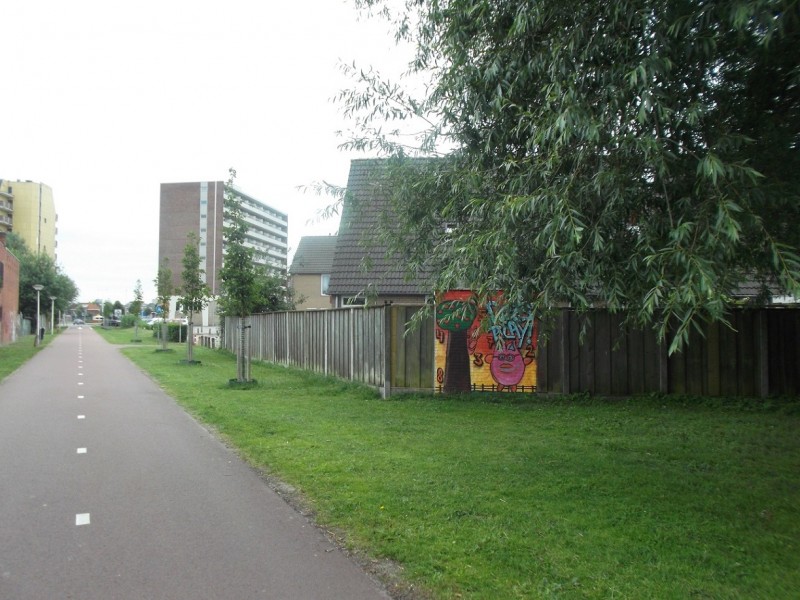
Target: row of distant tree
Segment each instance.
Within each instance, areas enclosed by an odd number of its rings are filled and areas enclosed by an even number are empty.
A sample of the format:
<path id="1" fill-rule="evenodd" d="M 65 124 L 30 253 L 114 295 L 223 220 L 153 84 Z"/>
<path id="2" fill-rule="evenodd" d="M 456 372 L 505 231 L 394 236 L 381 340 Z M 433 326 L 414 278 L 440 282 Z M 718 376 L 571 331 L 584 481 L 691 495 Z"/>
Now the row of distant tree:
<path id="1" fill-rule="evenodd" d="M 5 246 L 18 258 L 20 265 L 19 312 L 28 318 L 35 319 L 37 304 L 37 294 L 33 286 L 42 284 L 43 288 L 40 293 L 40 307 L 43 312 L 49 312 L 51 308 L 51 297 L 55 298 L 52 305 L 56 312 L 66 312 L 75 300 L 78 293 L 78 288 L 74 282 L 51 257 L 45 254 L 32 252 L 22 238 L 14 232 L 9 232 L 5 239 Z"/>

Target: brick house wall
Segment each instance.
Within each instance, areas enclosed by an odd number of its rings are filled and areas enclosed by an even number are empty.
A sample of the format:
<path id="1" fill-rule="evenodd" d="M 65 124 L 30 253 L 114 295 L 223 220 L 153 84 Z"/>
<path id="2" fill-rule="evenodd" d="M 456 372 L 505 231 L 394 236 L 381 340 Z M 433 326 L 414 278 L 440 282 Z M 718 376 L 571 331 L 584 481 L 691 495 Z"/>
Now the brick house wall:
<path id="1" fill-rule="evenodd" d="M 19 310 L 19 274 L 20 267 L 18 259 L 0 241 L 0 345 L 6 344 L 16 340 L 15 325 Z"/>

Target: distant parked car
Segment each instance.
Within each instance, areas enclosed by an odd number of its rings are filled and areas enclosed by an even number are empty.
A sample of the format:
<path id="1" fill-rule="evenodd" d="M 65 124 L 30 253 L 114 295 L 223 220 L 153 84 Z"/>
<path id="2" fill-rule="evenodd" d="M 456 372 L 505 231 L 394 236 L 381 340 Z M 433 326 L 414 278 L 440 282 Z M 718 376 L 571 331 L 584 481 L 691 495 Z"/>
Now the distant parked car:
<path id="1" fill-rule="evenodd" d="M 85 324 L 83 319 L 77 318 L 75 319 L 73 319 L 72 323 L 75 325 L 83 325 Z"/>
<path id="2" fill-rule="evenodd" d="M 146 322 L 146 325 L 151 326 L 162 323 L 165 319 L 158 317 L 154 317 Z"/>
<path id="3" fill-rule="evenodd" d="M 103 316 L 101 315 L 96 315 L 92 317 L 92 321 L 95 322 L 102 323 L 103 321 Z"/>

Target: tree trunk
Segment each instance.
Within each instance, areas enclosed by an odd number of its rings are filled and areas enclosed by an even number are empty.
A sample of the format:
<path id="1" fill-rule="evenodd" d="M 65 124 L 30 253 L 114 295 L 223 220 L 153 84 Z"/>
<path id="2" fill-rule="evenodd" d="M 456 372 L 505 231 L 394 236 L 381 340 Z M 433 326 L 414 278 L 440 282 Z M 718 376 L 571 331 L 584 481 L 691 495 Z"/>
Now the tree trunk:
<path id="1" fill-rule="evenodd" d="M 187 362 L 192 364 L 193 360 L 193 311 L 190 311 L 188 320 L 187 329 Z"/>
<path id="2" fill-rule="evenodd" d="M 251 346 L 249 342 L 249 335 L 250 325 L 243 327 L 243 333 L 245 353 L 244 369 L 245 375 L 245 381 L 248 382 L 252 381 L 251 374 Z"/>
<path id="3" fill-rule="evenodd" d="M 471 382 L 469 356 L 467 334 L 467 329 L 448 332 L 447 352 L 445 369 L 444 392 L 447 393 L 470 392 L 471 388 Z"/>
<path id="4" fill-rule="evenodd" d="M 168 325 L 166 321 L 167 320 L 163 320 L 161 324 L 161 333 L 162 349 L 167 351 L 168 333 Z"/>
<path id="5" fill-rule="evenodd" d="M 247 382 L 245 364 L 245 317 L 239 317 L 239 348 L 237 354 L 237 382 Z"/>

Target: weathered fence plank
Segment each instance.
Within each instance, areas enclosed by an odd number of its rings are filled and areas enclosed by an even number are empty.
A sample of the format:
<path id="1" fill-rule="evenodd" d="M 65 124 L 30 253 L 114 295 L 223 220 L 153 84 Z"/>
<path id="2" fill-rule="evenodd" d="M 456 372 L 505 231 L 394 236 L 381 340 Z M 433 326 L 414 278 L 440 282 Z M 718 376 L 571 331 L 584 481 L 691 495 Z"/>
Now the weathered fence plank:
<path id="1" fill-rule="evenodd" d="M 596 310 L 582 315 L 566 309 L 549 330 L 549 337 L 537 347 L 537 390 L 550 393 L 585 392 L 601 395 L 622 395 L 655 392 L 715 395 L 800 395 L 800 351 L 797 340 L 800 329 L 800 309 L 772 309 L 735 310 L 729 317 L 733 328 L 712 323 L 699 332 L 691 331 L 689 346 L 667 358 L 665 343 L 658 343 L 652 330 L 622 329 L 622 317 Z M 249 343 L 253 359 L 292 365 L 317 372 L 360 381 L 389 393 L 407 390 L 433 390 L 435 386 L 434 329 L 432 319 L 409 332 L 406 326 L 420 307 L 392 306 L 253 315 L 249 320 Z M 238 332 L 235 320 L 226 319 L 222 346 L 235 351 Z M 584 324 L 589 325 L 584 339 L 579 335 Z"/>

